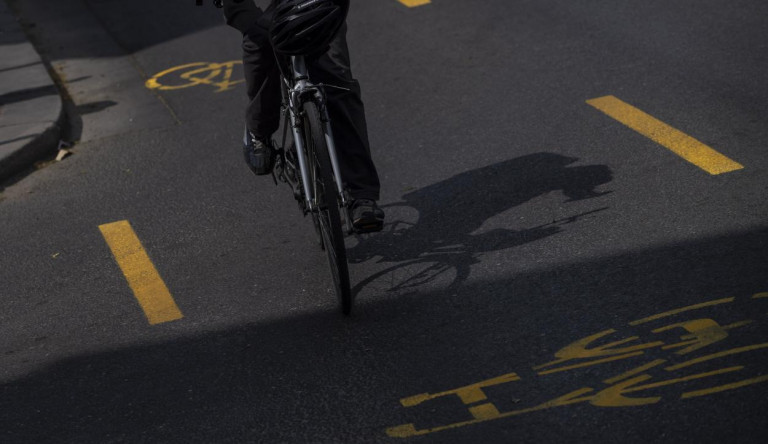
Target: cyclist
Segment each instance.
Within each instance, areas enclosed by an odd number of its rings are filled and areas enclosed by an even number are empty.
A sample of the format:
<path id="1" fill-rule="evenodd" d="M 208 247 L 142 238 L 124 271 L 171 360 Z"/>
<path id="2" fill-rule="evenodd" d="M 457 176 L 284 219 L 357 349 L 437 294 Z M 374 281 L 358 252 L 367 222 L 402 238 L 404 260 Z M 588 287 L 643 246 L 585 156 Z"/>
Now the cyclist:
<path id="1" fill-rule="evenodd" d="M 342 8 L 345 13 L 349 6 L 349 0 L 271 0 L 263 11 L 253 0 L 223 0 L 226 23 L 243 33 L 243 64 L 249 100 L 245 113 L 246 121 L 243 148 L 246 162 L 256 175 L 271 174 L 275 158 L 275 150 L 271 142 L 271 135 L 278 130 L 281 104 L 280 73 L 269 39 L 269 30 L 277 9 L 281 21 L 287 21 L 287 32 L 298 34 L 322 20 L 323 11 Z M 353 225 L 358 232 L 381 231 L 385 214 L 377 205 L 380 187 L 378 174 L 371 158 L 364 111 L 359 83 L 351 76 L 345 22 L 327 49 L 306 58 L 312 81 L 345 88 L 327 88 L 328 108 L 335 140 L 338 148 L 341 173 L 352 198 L 352 213 Z"/>

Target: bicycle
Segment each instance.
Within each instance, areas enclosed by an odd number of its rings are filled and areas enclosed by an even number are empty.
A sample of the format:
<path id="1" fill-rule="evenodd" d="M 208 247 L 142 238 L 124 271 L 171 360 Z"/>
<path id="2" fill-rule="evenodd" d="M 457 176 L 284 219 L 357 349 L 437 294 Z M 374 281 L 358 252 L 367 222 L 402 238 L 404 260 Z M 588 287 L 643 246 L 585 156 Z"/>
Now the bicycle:
<path id="1" fill-rule="evenodd" d="M 326 105 L 325 87 L 339 87 L 311 83 L 304 56 L 288 56 L 279 61 L 283 102 L 281 109 L 282 141 L 273 141 L 277 153 L 273 174 L 276 183 L 280 181 L 290 186 L 304 216 L 310 214 L 315 228 L 318 244 L 326 253 L 335 288 L 343 314 L 350 315 L 353 301 L 350 285 L 344 234 L 352 234 L 351 199 L 341 180 L 338 158 Z M 289 126 L 292 139 L 288 139 Z"/>
<path id="2" fill-rule="evenodd" d="M 278 51 L 270 37 L 279 69 L 282 100 L 281 113 L 282 140 L 273 140 L 276 156 L 272 173 L 275 184 L 279 181 L 288 184 L 304 216 L 311 215 L 319 247 L 326 252 L 334 288 L 339 300 L 342 312 L 347 316 L 351 313 L 353 298 L 349 280 L 349 273 L 344 236 L 355 232 L 352 220 L 352 200 L 342 181 L 338 157 L 327 107 L 326 87 L 348 90 L 338 86 L 313 83 L 310 78 L 304 51 L 293 45 L 292 39 L 308 39 L 316 44 L 316 49 L 323 46 L 305 33 L 310 31 L 323 33 L 322 37 L 333 38 L 346 17 L 346 7 L 334 7 L 324 9 L 329 14 L 308 26 L 303 32 L 280 34 L 288 37 L 289 50 Z M 319 6 L 320 0 L 309 0 L 304 3 L 290 6 L 290 20 L 296 18 L 295 12 L 310 11 Z M 222 0 L 213 0 L 214 5 L 220 9 L 223 5 Z M 274 20 L 269 33 L 280 27 Z M 317 8 L 311 15 L 313 21 L 317 16 L 314 12 L 324 12 Z M 204 0 L 196 0 L 196 5 L 201 5 Z"/>

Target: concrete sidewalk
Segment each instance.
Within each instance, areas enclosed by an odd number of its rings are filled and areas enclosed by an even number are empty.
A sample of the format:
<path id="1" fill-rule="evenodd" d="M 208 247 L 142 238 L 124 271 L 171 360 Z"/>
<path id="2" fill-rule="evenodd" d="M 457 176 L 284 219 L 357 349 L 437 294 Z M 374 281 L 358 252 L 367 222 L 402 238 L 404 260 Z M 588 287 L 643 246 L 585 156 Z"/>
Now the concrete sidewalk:
<path id="1" fill-rule="evenodd" d="M 29 41 L 15 17 L 4 0 L 0 0 L 0 181 L 4 180 L 26 168 L 46 155 L 54 152 L 58 145 L 64 120 L 64 107 L 59 91 L 46 69 L 40 56 Z"/>

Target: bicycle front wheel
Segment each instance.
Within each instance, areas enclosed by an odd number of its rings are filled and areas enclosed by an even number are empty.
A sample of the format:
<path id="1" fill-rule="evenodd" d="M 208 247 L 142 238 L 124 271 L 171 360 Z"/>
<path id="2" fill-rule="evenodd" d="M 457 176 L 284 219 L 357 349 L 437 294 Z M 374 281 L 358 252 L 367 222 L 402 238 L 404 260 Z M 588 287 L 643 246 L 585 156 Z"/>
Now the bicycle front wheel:
<path id="1" fill-rule="evenodd" d="M 319 228 L 330 269 L 336 293 L 343 313 L 349 316 L 352 306 L 352 293 L 350 288 L 348 266 L 341 222 L 339 197 L 328 151 L 319 111 L 317 105 L 312 102 L 306 102 L 304 106 L 304 127 L 308 148 L 309 166 L 314 194 L 318 210 L 317 217 Z"/>

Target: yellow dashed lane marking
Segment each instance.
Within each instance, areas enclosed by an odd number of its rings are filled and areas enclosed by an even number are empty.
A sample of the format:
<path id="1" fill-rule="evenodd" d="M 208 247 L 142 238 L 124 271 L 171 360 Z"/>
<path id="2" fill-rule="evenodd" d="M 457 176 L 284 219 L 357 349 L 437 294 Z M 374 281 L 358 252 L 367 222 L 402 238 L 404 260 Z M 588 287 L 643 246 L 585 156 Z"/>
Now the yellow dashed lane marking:
<path id="1" fill-rule="evenodd" d="M 119 221 L 112 223 L 100 225 L 99 228 L 111 250 L 138 302 L 142 308 L 150 324 L 154 325 L 179 319 L 183 317 L 168 289 L 151 261 L 128 221 Z"/>
<path id="2" fill-rule="evenodd" d="M 415 7 L 425 5 L 431 3 L 431 0 L 397 0 L 401 3 L 410 8 L 411 7 Z"/>
<path id="3" fill-rule="evenodd" d="M 586 101 L 587 103 L 634 130 L 667 148 L 686 160 L 713 175 L 726 173 L 745 168 L 740 164 L 732 160 L 697 140 L 613 96 L 606 96 Z"/>

